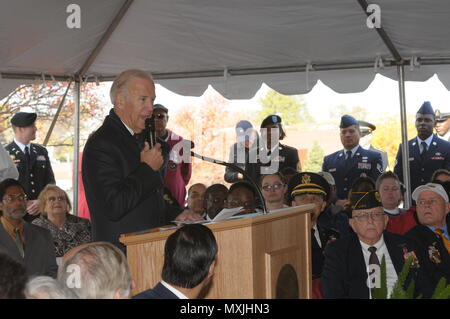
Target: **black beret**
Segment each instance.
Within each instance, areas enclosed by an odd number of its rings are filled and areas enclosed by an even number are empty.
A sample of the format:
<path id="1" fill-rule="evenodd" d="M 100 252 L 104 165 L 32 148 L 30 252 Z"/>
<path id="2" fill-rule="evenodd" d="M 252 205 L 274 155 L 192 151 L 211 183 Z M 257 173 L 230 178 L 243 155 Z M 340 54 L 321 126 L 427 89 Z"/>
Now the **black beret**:
<path id="1" fill-rule="evenodd" d="M 276 115 L 269 115 L 263 120 L 261 124 L 261 128 L 263 128 L 269 125 L 277 124 L 281 124 L 282 121 L 280 116 Z"/>
<path id="2" fill-rule="evenodd" d="M 435 118 L 436 122 L 440 122 L 445 121 L 450 118 L 450 113 L 441 113 L 439 109 L 436 109 L 435 114 Z"/>
<path id="3" fill-rule="evenodd" d="M 326 201 L 329 197 L 331 188 L 329 184 L 325 178 L 320 175 L 316 173 L 306 172 L 298 173 L 291 178 L 288 189 L 292 199 L 293 198 L 298 195 L 303 194 L 319 194 L 323 195 Z"/>
<path id="4" fill-rule="evenodd" d="M 358 125 L 358 121 L 355 118 L 350 115 L 343 115 L 341 118 L 340 126 L 338 127 L 342 128 L 346 128 L 353 125 Z"/>
<path id="5" fill-rule="evenodd" d="M 375 190 L 371 190 L 373 191 L 365 192 L 352 192 L 350 196 L 350 208 L 349 213 L 351 213 L 351 211 L 358 210 L 362 210 L 369 209 L 382 206 L 381 200 L 380 197 L 379 192 Z"/>
<path id="6" fill-rule="evenodd" d="M 429 114 L 433 115 L 435 114 L 432 107 L 430 102 L 426 101 L 425 101 L 417 112 L 417 114 Z"/>
<path id="7" fill-rule="evenodd" d="M 364 121 L 360 121 L 362 120 L 358 121 L 360 128 L 360 132 L 364 134 L 369 134 L 376 130 L 376 126 L 371 123 Z"/>
<path id="8" fill-rule="evenodd" d="M 11 119 L 11 124 L 17 127 L 27 127 L 31 125 L 36 121 L 37 115 L 36 113 L 18 112 Z"/>
<path id="9" fill-rule="evenodd" d="M 153 108 L 154 110 L 159 109 L 163 110 L 167 115 L 168 113 L 168 109 L 164 106 L 161 104 L 154 104 Z"/>

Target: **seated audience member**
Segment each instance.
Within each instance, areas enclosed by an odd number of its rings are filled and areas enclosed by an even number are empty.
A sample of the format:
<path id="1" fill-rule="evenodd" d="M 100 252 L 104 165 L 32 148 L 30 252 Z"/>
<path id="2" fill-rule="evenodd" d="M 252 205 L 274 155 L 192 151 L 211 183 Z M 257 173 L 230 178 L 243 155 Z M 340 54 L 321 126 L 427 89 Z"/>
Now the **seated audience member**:
<path id="1" fill-rule="evenodd" d="M 450 224 L 446 218 L 450 209 L 449 198 L 442 185 L 434 183 L 428 183 L 415 189 L 412 195 L 417 204 L 417 216 L 420 224 L 416 226 L 406 233 L 406 236 L 416 241 L 423 253 L 427 256 L 426 263 L 428 267 L 433 281 L 433 285 L 436 284 L 441 277 L 445 277 L 448 284 L 450 281 L 450 243 L 449 236 Z"/>
<path id="2" fill-rule="evenodd" d="M 0 252 L 0 299 L 24 299 L 25 297 L 24 292 L 27 279 L 26 269 L 22 265 L 6 254 Z"/>
<path id="3" fill-rule="evenodd" d="M 289 206 L 284 204 L 285 196 L 287 190 L 287 186 L 284 177 L 281 173 L 277 172 L 278 173 L 264 175 L 261 177 L 260 182 L 261 187 L 267 210 L 270 211 L 284 208 Z"/>
<path id="4" fill-rule="evenodd" d="M 370 284 L 375 280 L 373 273 L 372 265 L 380 266 L 384 256 L 385 259 L 388 296 L 390 295 L 401 271 L 406 258 L 411 256 L 415 259 L 405 284 L 405 288 L 414 277 L 416 281 L 416 293 L 422 293 L 429 298 L 430 290 L 427 284 L 427 278 L 421 267 L 423 260 L 414 243 L 405 237 L 385 231 L 389 217 L 385 214 L 377 190 L 367 192 L 352 192 L 348 211 L 350 225 L 354 232 L 349 235 L 331 243 L 325 248 L 325 262 L 322 275 L 323 290 L 325 298 L 338 298 L 371 299 L 372 295 Z M 368 273 L 373 276 L 368 279 Z"/>
<path id="5" fill-rule="evenodd" d="M 185 225 L 169 236 L 165 244 L 164 257 L 164 263 L 161 276 L 162 280 L 153 288 L 140 293 L 132 298 L 139 299 L 192 299 L 199 298 L 205 295 L 214 273 L 218 248 L 215 237 L 210 229 L 204 225 L 196 224 Z"/>
<path id="6" fill-rule="evenodd" d="M 55 257 L 53 242 L 49 231 L 24 221 L 23 218 L 26 214 L 26 202 L 27 198 L 24 190 L 21 184 L 17 180 L 11 179 L 7 179 L 0 183 L 0 209 L 2 212 L 0 219 L 0 252 L 4 252 L 20 263 L 24 265 L 29 276 L 40 275 L 44 275 L 55 276 L 57 271 L 56 256 Z"/>
<path id="7" fill-rule="evenodd" d="M 36 225 L 49 230 L 53 238 L 55 249 L 55 253 L 57 257 L 62 257 L 66 252 L 75 247 L 91 241 L 91 236 L 90 221 L 70 214 L 71 206 L 70 200 L 66 192 L 57 186 L 49 184 L 42 190 L 38 198 L 40 205 L 39 207 L 40 217 L 33 220 L 32 224 Z"/>
<path id="8" fill-rule="evenodd" d="M 347 235 L 349 232 L 348 218 L 347 214 L 343 211 L 343 207 L 338 205 L 334 203 L 337 196 L 337 191 L 334 178 L 330 173 L 326 172 L 318 172 L 319 175 L 323 177 L 327 181 L 330 186 L 330 193 L 329 197 L 327 201 L 327 206 L 324 212 L 320 215 L 318 219 L 318 223 L 321 227 L 335 229 L 339 232 L 341 237 Z"/>
<path id="9" fill-rule="evenodd" d="M 227 196 L 228 192 L 228 188 L 222 184 L 213 184 L 206 189 L 205 193 L 206 207 L 207 219 L 212 220 L 225 206 Z"/>
<path id="10" fill-rule="evenodd" d="M 417 224 L 414 214 L 415 207 L 409 210 L 398 208 L 403 198 L 403 187 L 397 175 L 391 171 L 388 171 L 379 176 L 376 182 L 376 188 L 380 195 L 380 199 L 385 213 L 389 216 L 389 219 L 386 230 L 392 233 L 403 235 L 410 229 Z"/>
<path id="11" fill-rule="evenodd" d="M 434 183 L 437 181 L 446 182 L 450 181 L 450 171 L 446 169 L 437 169 L 433 174 L 431 178 L 431 182 Z"/>
<path id="12" fill-rule="evenodd" d="M 227 208 L 232 208 L 243 207 L 244 209 L 241 214 L 245 214 L 254 213 L 256 210 L 256 192 L 251 184 L 244 182 L 239 182 L 232 184 L 228 192 L 227 199 Z"/>
<path id="13" fill-rule="evenodd" d="M 58 270 L 58 281 L 70 289 L 81 299 L 129 299 L 131 295 L 131 291 L 133 283 L 126 257 L 120 249 L 108 242 L 94 242 L 79 246 L 74 248 L 64 255 L 62 262 Z M 73 273 L 76 268 L 80 273 L 76 278 L 80 281 L 79 285 L 75 285 Z"/>
<path id="14" fill-rule="evenodd" d="M 205 217 L 205 195 L 206 187 L 204 184 L 200 183 L 196 183 L 191 186 L 188 190 L 187 207 L 193 211 L 196 214 L 202 217 Z"/>
<path id="15" fill-rule="evenodd" d="M 329 242 L 337 239 L 340 235 L 336 230 L 325 228 L 316 223 L 321 213 L 325 210 L 328 197 L 330 193 L 330 187 L 327 181 L 321 176 L 315 173 L 303 172 L 297 174 L 292 178 L 289 186 L 289 190 L 292 200 L 292 206 L 311 204 L 315 205 L 313 213 L 311 216 L 311 227 L 312 263 L 313 297 L 316 299 L 322 298 L 320 283 L 317 279 L 321 278 L 324 259 L 323 253 L 324 249 Z"/>
<path id="16" fill-rule="evenodd" d="M 25 291 L 25 295 L 27 299 L 78 299 L 78 296 L 72 291 L 64 286 L 54 278 L 46 276 L 39 276 L 30 280 L 26 285 Z"/>

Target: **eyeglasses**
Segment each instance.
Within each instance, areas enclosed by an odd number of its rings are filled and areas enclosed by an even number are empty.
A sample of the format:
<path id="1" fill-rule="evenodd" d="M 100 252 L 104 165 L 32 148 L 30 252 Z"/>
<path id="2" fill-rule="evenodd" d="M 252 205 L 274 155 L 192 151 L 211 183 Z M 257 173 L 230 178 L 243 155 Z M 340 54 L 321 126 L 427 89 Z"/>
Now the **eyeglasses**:
<path id="1" fill-rule="evenodd" d="M 56 197 L 50 196 L 52 197 L 48 197 L 47 200 L 51 202 L 55 202 L 57 200 L 61 202 L 61 201 L 65 201 L 66 200 L 64 196 L 60 196 Z"/>
<path id="2" fill-rule="evenodd" d="M 282 183 L 277 183 L 279 184 L 269 185 L 262 186 L 262 189 L 266 191 L 271 191 L 272 189 L 275 190 L 279 189 L 285 185 Z"/>
<path id="3" fill-rule="evenodd" d="M 25 194 L 22 194 L 18 195 L 10 195 L 3 197 L 3 200 L 8 203 L 12 202 L 16 200 L 22 201 L 22 202 L 27 200 L 27 196 Z"/>
<path id="4" fill-rule="evenodd" d="M 162 119 L 166 118 L 166 114 L 160 113 L 156 114 L 155 113 L 155 118 Z"/>
<path id="5" fill-rule="evenodd" d="M 353 218 L 355 218 L 360 222 L 367 222 L 369 219 L 369 215 L 373 221 L 381 221 L 385 215 L 386 214 L 379 212 L 381 213 L 361 213 L 357 215 L 353 216 Z"/>
<path id="6" fill-rule="evenodd" d="M 226 202 L 232 207 L 239 207 L 250 208 L 254 208 L 254 203 L 250 202 L 247 202 L 243 203 L 240 201 L 234 200 L 230 200 Z"/>
<path id="7" fill-rule="evenodd" d="M 431 199 L 429 200 L 421 200 L 417 201 L 417 206 L 434 205 L 440 202 L 439 201 L 438 199 Z"/>

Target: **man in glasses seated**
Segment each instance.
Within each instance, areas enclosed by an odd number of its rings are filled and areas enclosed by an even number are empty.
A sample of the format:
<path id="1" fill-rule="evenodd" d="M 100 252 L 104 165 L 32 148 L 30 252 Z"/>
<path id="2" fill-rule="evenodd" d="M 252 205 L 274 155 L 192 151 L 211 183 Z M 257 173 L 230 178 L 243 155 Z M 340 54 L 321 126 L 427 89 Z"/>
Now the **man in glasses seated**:
<path id="1" fill-rule="evenodd" d="M 349 235 L 329 244 L 325 250 L 325 262 L 322 275 L 323 290 L 325 298 L 373 299 L 374 288 L 380 288 L 381 282 L 378 277 L 381 272 L 381 265 L 384 257 L 386 267 L 387 289 L 389 298 L 406 258 L 412 257 L 413 261 L 408 277 L 405 283 L 405 290 L 413 277 L 416 281 L 415 294 L 422 293 L 425 298 L 430 296 L 430 290 L 429 279 L 423 270 L 423 258 L 412 241 L 403 236 L 390 233 L 385 230 L 389 218 L 384 212 L 378 191 L 373 190 L 366 192 L 351 192 L 350 206 L 347 210 L 349 217 L 349 223 L 354 232 Z"/>
<path id="2" fill-rule="evenodd" d="M 40 227 L 31 224 L 23 220 L 26 213 L 27 205 L 27 197 L 21 183 L 13 179 L 6 179 L 0 183 L 0 209 L 1 213 L 0 222 L 0 253 L 5 253 L 21 264 L 25 266 L 28 276 L 35 276 L 44 275 L 56 277 L 57 267 L 52 237 L 49 231 Z"/>
<path id="3" fill-rule="evenodd" d="M 257 211 L 256 206 L 256 192 L 251 184 L 243 181 L 232 184 L 229 190 L 227 197 L 227 208 L 234 208 L 243 207 L 243 212 L 236 215 L 240 215 L 254 213 Z"/>
<path id="4" fill-rule="evenodd" d="M 288 207 L 288 206 L 284 204 L 285 196 L 287 191 L 287 187 L 284 176 L 279 172 L 276 173 L 263 175 L 260 180 L 261 187 L 267 210 L 270 211 Z"/>
<path id="5" fill-rule="evenodd" d="M 228 188 L 222 184 L 213 184 L 206 189 L 205 194 L 206 207 L 207 219 L 213 219 L 225 206 L 228 192 Z"/>
<path id="6" fill-rule="evenodd" d="M 434 284 L 437 284 L 440 278 L 445 277 L 448 284 L 450 281 L 450 241 L 449 236 L 450 224 L 446 218 L 450 210 L 449 197 L 442 185 L 435 183 L 428 183 L 428 184 L 420 186 L 414 190 L 412 196 L 417 205 L 416 210 L 418 219 L 420 224 L 408 231 L 405 235 L 408 237 L 417 241 L 419 248 L 427 257 L 425 261 L 430 268 L 430 273 Z"/>

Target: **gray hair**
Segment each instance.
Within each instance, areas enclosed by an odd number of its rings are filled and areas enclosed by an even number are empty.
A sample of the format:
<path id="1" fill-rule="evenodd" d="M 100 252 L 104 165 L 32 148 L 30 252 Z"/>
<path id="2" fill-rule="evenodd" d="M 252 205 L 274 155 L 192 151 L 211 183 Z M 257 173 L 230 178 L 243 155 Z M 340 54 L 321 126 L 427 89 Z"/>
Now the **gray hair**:
<path id="1" fill-rule="evenodd" d="M 116 77 L 111 87 L 110 92 L 110 96 L 111 102 L 114 106 L 116 104 L 116 100 L 117 94 L 122 93 L 126 98 L 127 94 L 128 85 L 131 80 L 135 78 L 139 78 L 146 79 L 153 82 L 152 76 L 148 73 L 141 70 L 135 69 L 130 69 L 123 72 Z"/>
<path id="2" fill-rule="evenodd" d="M 118 248 L 111 244 L 106 242 L 91 243 L 80 249 L 60 265 L 58 272 L 58 279 L 62 284 L 71 289 L 82 299 L 113 299 L 117 290 L 122 297 L 129 297 L 131 293 L 132 278 L 125 255 Z"/>
<path id="3" fill-rule="evenodd" d="M 32 278 L 26 285 L 25 294 L 27 299 L 78 299 L 78 296 L 72 291 L 64 286 L 54 278 L 46 276 L 40 276 Z"/>

